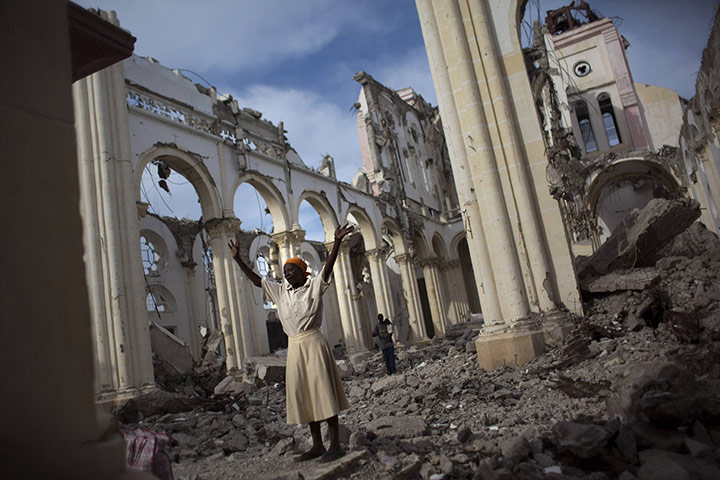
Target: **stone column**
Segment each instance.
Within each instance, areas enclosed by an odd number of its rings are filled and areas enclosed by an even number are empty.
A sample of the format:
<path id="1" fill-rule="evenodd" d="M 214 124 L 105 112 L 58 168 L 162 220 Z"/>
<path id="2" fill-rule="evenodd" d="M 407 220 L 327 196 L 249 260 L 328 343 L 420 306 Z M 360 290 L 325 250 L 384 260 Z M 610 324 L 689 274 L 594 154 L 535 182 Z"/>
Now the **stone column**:
<path id="1" fill-rule="evenodd" d="M 408 320 L 412 334 L 411 340 L 419 340 L 428 338 L 424 323 L 418 288 L 417 287 L 417 280 L 414 267 L 414 254 L 408 254 L 395 255 L 394 259 L 400 268 L 403 291 L 408 311 Z"/>
<path id="2" fill-rule="evenodd" d="M 380 249 L 374 249 L 366 252 L 366 256 L 370 265 L 373 285 L 378 313 L 382 313 L 384 316 L 392 319 L 394 315 L 392 299 L 387 274 L 387 267 L 385 261 L 385 253 Z"/>
<path id="3" fill-rule="evenodd" d="M 271 239 L 279 246 L 280 254 L 280 261 L 279 263 L 282 269 L 284 262 L 290 258 L 299 256 L 301 251 L 301 245 L 305 237 L 305 230 L 296 229 L 296 230 L 281 232 L 271 235 Z"/>
<path id="4" fill-rule="evenodd" d="M 238 306 L 236 300 L 237 296 L 234 279 L 235 275 L 233 269 L 238 268 L 232 258 L 228 245 L 229 240 L 234 237 L 235 233 L 240 227 L 240 221 L 236 219 L 217 219 L 206 222 L 206 226 L 210 239 L 215 277 L 220 322 L 225 344 L 226 364 L 228 372 L 236 371 L 241 369 L 244 356 L 244 350 L 241 335 L 236 326 L 240 324 L 238 320 L 239 315 Z"/>
<path id="5" fill-rule="evenodd" d="M 334 281 L 337 293 L 344 338 L 348 353 L 355 353 L 367 351 L 359 310 L 357 303 L 357 294 L 353 280 L 348 244 L 343 241 L 340 247 L 339 254 L 333 269 Z M 334 242 L 324 244 L 329 251 L 332 250 Z"/>
<path id="6" fill-rule="evenodd" d="M 469 310 L 469 302 L 467 296 L 467 292 L 462 275 L 460 261 L 458 260 L 453 260 L 445 263 L 445 268 L 450 286 L 451 298 L 451 309 L 454 314 L 456 324 L 464 321 Z"/>
<path id="7" fill-rule="evenodd" d="M 197 263 L 193 262 L 181 262 L 183 266 L 186 277 L 186 293 L 190 315 L 189 330 L 191 351 L 196 359 L 200 359 L 202 346 L 201 344 L 199 328 L 200 327 L 199 320 L 201 317 L 197 296 L 198 290 L 196 272 Z"/>
<path id="8" fill-rule="evenodd" d="M 116 399 L 135 395 L 145 390 L 155 388 L 146 305 L 146 294 L 139 247 L 139 229 L 134 194 L 130 141 L 125 93 L 124 72 L 122 64 L 117 64 L 76 82 L 73 86 L 76 127 L 78 134 L 78 160 L 81 190 L 80 208 L 83 221 L 83 235 L 87 258 L 86 267 L 95 341 L 97 393 L 100 399 Z"/>
<path id="9" fill-rule="evenodd" d="M 461 204 L 470 255 L 473 265 L 473 270 L 487 324 L 503 324 L 503 319 L 482 218 L 475 192 L 469 161 L 469 157 L 464 145 L 463 132 L 459 117 L 459 113 L 453 97 L 454 90 L 450 80 L 449 69 L 445 57 L 438 24 L 432 4 L 432 0 L 416 0 L 417 7 L 433 80 L 435 84 L 444 131 L 452 163 L 459 200 Z M 443 35 L 448 35 L 446 27 Z"/>
<path id="10" fill-rule="evenodd" d="M 423 269 L 432 318 L 436 337 L 446 335 L 447 325 L 446 307 L 439 271 L 439 262 L 437 258 L 432 258 L 421 261 L 420 264 Z"/>
<path id="11" fill-rule="evenodd" d="M 525 150 L 528 141 L 517 134 L 518 122 L 514 104 L 510 102 L 509 76 L 526 75 L 521 52 L 506 63 L 499 46 L 507 48 L 505 24 L 494 25 L 493 12 L 505 21 L 508 15 L 499 7 L 492 11 L 486 0 L 459 2 L 455 0 L 416 0 L 443 117 L 447 111 L 456 129 L 455 136 L 447 125 L 453 145 L 451 153 L 453 157 L 463 149 L 465 155 L 452 160 L 456 179 L 471 178 L 470 184 L 459 188 L 463 196 L 484 205 L 481 215 L 483 237 L 467 235 L 472 257 L 483 251 L 472 244 L 485 241 L 487 245 L 488 261 L 481 269 L 489 268 L 493 277 L 479 271 L 483 278 L 482 290 L 487 290 L 486 281 L 493 280 L 499 311 L 494 304 L 486 312 L 486 326 L 476 343 L 479 365 L 487 369 L 526 363 L 544 349 L 543 335 L 536 323 L 530 320 L 531 308 L 544 311 L 553 309 L 555 284 L 546 281 L 554 275 L 546 253 L 547 246 L 539 217 L 542 213 L 536 205 L 535 186 L 530 180 Z M 535 119 L 535 128 L 529 134 L 539 134 Z M 525 80 L 523 93 L 530 88 Z"/>

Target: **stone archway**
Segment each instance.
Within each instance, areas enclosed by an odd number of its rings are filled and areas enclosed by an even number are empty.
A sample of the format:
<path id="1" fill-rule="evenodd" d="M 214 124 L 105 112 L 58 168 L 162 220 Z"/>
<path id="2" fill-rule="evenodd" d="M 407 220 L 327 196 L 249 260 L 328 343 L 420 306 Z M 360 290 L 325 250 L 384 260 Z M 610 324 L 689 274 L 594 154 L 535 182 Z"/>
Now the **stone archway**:
<path id="1" fill-rule="evenodd" d="M 679 195 L 679 183 L 663 165 L 641 158 L 619 160 L 610 164 L 601 171 L 594 174 L 588 180 L 587 206 L 597 220 L 599 233 L 596 239 L 597 246 L 602 244 L 611 234 L 614 229 L 632 209 L 644 207 L 652 198 L 671 198 Z"/>
<path id="2" fill-rule="evenodd" d="M 167 163 L 169 167 L 182 175 L 193 185 L 200 201 L 203 219 L 206 221 L 223 217 L 222 202 L 219 195 L 217 187 L 210 173 L 202 161 L 192 154 L 176 147 L 157 145 L 140 155 L 134 167 L 133 174 L 133 183 L 135 190 L 135 197 L 137 202 L 141 202 L 141 178 L 146 165 L 155 160 L 161 160 Z"/>

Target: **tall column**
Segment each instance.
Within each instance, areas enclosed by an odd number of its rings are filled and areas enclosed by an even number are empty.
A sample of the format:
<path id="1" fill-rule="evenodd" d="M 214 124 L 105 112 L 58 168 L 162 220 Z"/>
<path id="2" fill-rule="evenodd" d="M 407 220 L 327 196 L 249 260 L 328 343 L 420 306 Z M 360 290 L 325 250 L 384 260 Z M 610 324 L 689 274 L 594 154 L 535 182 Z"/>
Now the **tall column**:
<path id="1" fill-rule="evenodd" d="M 531 309 L 545 311 L 553 310 L 557 286 L 547 252 L 548 246 L 540 218 L 545 214 L 537 205 L 537 185 L 533 183 L 526 151 L 531 144 L 535 155 L 542 152 L 534 147 L 543 139 L 534 114 L 519 124 L 517 108 L 533 109 L 532 95 L 518 96 L 530 92 L 522 54 L 506 31 L 514 26 L 515 16 L 495 2 L 492 10 L 486 0 L 416 0 L 442 115 L 447 111 L 453 124 L 448 127 L 453 145 L 451 156 L 456 179 L 470 177 L 470 184 L 460 182 L 462 195 L 482 205 L 481 219 L 483 236 L 467 234 L 471 258 L 483 250 L 473 244 L 486 241 L 488 254 L 480 269 L 490 268 L 492 276 L 482 271 L 484 298 L 487 302 L 487 281 L 492 281 L 497 304 L 485 309 L 486 325 L 476 343 L 479 365 L 487 369 L 526 363 L 544 349 L 543 333 L 530 316 Z M 569 259 L 569 251 L 564 251 L 562 259 Z M 518 135 L 521 128 L 528 138 Z M 539 155 L 531 166 L 538 166 Z M 493 14 L 500 19 L 497 26 Z"/>
<path id="2" fill-rule="evenodd" d="M 433 80 L 438 98 L 439 107 L 443 123 L 443 128 L 452 162 L 454 177 L 462 210 L 473 269 L 487 325 L 503 323 L 503 318 L 482 218 L 472 179 L 468 155 L 464 143 L 463 130 L 460 124 L 459 113 L 453 97 L 453 89 L 436 19 L 431 0 L 417 0 L 416 2 Z"/>
<path id="3" fill-rule="evenodd" d="M 347 348 L 350 353 L 354 353 L 366 351 L 365 336 L 366 332 L 363 331 L 359 308 L 357 302 L 358 295 L 354 284 L 348 244 L 343 240 L 333 271 L 339 306 L 341 314 L 341 321 L 344 336 Z M 333 243 L 327 243 L 326 246 L 329 252 L 332 249 Z"/>
<path id="4" fill-rule="evenodd" d="M 438 266 L 438 259 L 433 258 L 421 261 L 420 264 L 423 269 L 428 297 L 436 336 L 442 336 L 446 335 L 447 325 L 446 308 Z"/>
<path id="5" fill-rule="evenodd" d="M 189 314 L 189 334 L 191 351 L 195 358 L 199 359 L 201 355 L 201 344 L 199 332 L 199 320 L 201 316 L 197 298 L 198 290 L 196 274 L 196 262 L 182 262 L 186 278 L 186 296 L 188 304 Z"/>
<path id="6" fill-rule="evenodd" d="M 233 269 L 237 268 L 229 250 L 228 245 L 230 238 L 234 238 L 234 232 L 239 229 L 241 222 L 237 219 L 217 219 L 205 223 L 210 239 L 215 277 L 220 322 L 225 344 L 226 366 L 228 371 L 236 371 L 241 369 L 244 355 L 244 350 L 240 333 L 235 327 L 238 323 L 238 313 L 237 304 L 234 300 L 236 296 L 233 279 L 234 275 Z"/>
<path id="7" fill-rule="evenodd" d="M 454 260 L 447 262 L 445 267 L 448 279 L 451 286 L 452 308 L 455 318 L 455 322 L 459 323 L 464 321 L 469 310 L 469 301 L 467 297 L 467 291 L 462 276 L 460 261 L 458 260 Z"/>
<path id="8" fill-rule="evenodd" d="M 73 84 L 81 191 L 81 213 L 84 227 L 83 234 L 87 257 L 86 268 L 95 339 L 95 351 L 98 368 L 97 382 L 99 398 L 116 398 L 135 395 L 143 390 L 155 388 L 145 297 L 145 291 L 139 245 L 139 233 L 131 167 L 132 163 L 125 93 L 124 74 L 122 64 L 117 64 Z"/>
<path id="9" fill-rule="evenodd" d="M 412 340 L 418 340 L 428 338 L 424 323 L 418 288 L 417 287 L 417 279 L 415 273 L 413 254 L 408 254 L 394 255 L 395 262 L 399 265 L 404 295 L 408 311 L 408 320 L 412 334 Z"/>
<path id="10" fill-rule="evenodd" d="M 392 300 L 387 274 L 387 269 L 385 261 L 385 253 L 378 249 L 374 249 L 366 252 L 366 256 L 370 265 L 373 285 L 378 313 L 382 313 L 385 317 L 393 319 L 394 314 Z"/>
<path id="11" fill-rule="evenodd" d="M 492 99 L 492 103 L 485 103 L 486 116 L 497 132 L 500 147 L 494 148 L 499 151 L 496 156 L 499 167 L 506 170 L 510 177 L 507 187 L 512 199 L 509 203 L 517 215 L 516 226 L 517 242 L 526 280 L 526 291 L 531 304 L 541 311 L 547 311 L 556 309 L 554 289 L 545 287 L 544 283 L 552 270 L 547 252 L 545 237 L 541 229 L 538 209 L 534 195 L 534 190 L 520 137 L 517 131 L 517 122 L 510 99 L 508 80 L 500 60 L 501 54 L 494 38 L 492 19 L 486 0 L 477 0 L 469 4 L 474 26 L 474 35 L 477 35 L 476 43 L 479 47 L 478 58 L 482 59 L 482 72 L 487 85 L 487 98 Z"/>

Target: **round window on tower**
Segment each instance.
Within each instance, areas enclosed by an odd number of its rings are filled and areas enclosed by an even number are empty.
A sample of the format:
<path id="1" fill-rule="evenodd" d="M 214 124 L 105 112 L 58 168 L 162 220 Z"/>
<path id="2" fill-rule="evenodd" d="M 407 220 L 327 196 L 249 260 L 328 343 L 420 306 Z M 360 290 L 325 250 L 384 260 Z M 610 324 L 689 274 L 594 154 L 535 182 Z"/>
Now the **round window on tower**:
<path id="1" fill-rule="evenodd" d="M 574 67 L 573 68 L 575 75 L 579 77 L 583 77 L 587 75 L 591 72 L 591 68 L 590 64 L 586 61 L 581 61 L 577 63 L 576 63 Z"/>

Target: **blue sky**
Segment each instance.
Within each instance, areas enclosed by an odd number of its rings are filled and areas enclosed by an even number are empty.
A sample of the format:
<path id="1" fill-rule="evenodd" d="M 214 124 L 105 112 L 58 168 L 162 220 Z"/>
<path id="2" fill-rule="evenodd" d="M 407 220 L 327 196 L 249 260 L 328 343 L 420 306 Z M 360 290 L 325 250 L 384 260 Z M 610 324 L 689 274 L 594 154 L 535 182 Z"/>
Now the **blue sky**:
<path id="1" fill-rule="evenodd" d="M 329 152 L 335 159 L 338 179 L 349 182 L 361 165 L 353 106 L 361 89 L 351 76 L 363 69 L 393 90 L 411 86 L 434 105 L 436 101 L 414 0 L 207 0 L 74 0 L 84 6 L 117 11 L 121 25 L 137 37 L 135 54 L 156 58 L 165 67 L 182 69 L 195 82 L 214 85 L 221 93 L 231 93 L 242 106 L 259 110 L 272 122 L 284 121 L 290 142 L 308 166 L 317 167 L 323 155 Z M 627 52 L 635 81 L 671 88 L 688 98 L 694 94 L 695 77 L 719 0 L 597 0 L 589 2 L 592 8 L 609 17 L 619 17 L 616 24 L 631 45 Z M 145 186 L 154 208 L 161 214 L 171 214 L 157 196 L 165 195 L 164 199 L 178 217 L 199 218 L 199 209 L 191 187 L 180 179 L 171 179 L 172 199 L 149 183 Z M 269 228 L 269 216 L 262 218 L 262 207 L 256 212 L 237 212 L 245 228 Z M 547 10 L 568 4 L 570 0 L 539 0 L 541 21 Z M 235 205 L 257 203 L 253 192 L 244 189 L 236 198 Z M 537 0 L 528 2 L 526 19 L 537 19 Z M 310 217 L 315 219 L 305 206 L 303 215 L 310 231 Z"/>

